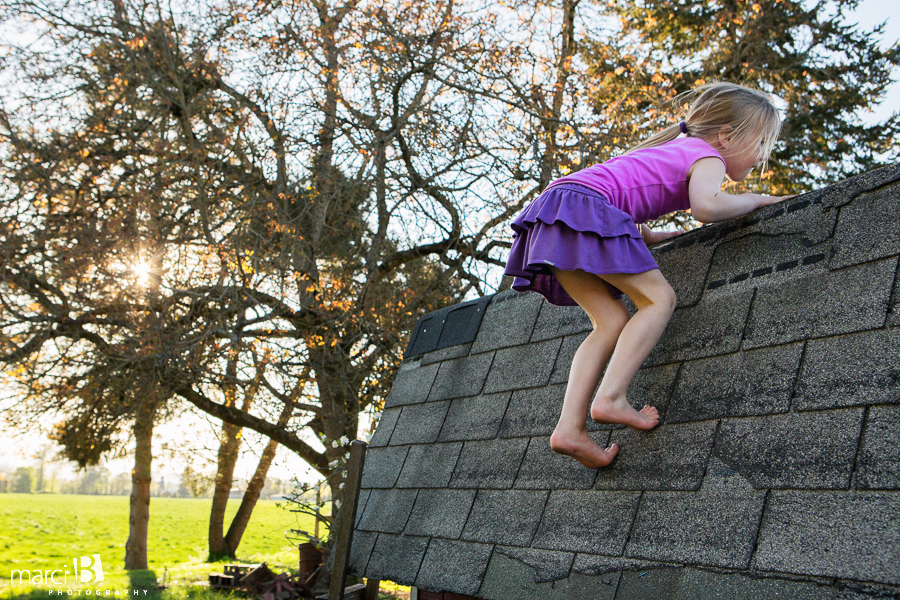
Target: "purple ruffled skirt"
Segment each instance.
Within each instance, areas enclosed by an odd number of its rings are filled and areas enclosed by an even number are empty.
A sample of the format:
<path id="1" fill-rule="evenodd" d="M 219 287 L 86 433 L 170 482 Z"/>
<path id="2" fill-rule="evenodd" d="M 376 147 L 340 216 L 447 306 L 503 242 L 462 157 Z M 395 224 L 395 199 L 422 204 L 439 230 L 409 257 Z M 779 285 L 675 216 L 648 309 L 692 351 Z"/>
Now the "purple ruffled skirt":
<path id="1" fill-rule="evenodd" d="M 565 271 L 581 270 L 598 275 L 617 273 L 640 273 L 659 268 L 642 239 L 633 220 L 628 214 L 613 206 L 595 190 L 576 184 L 561 184 L 547 189 L 511 223 L 515 235 L 504 274 L 515 277 L 512 287 L 519 291 L 534 291 L 540 293 L 553 305 L 572 306 L 577 304 L 550 271 L 549 265 Z M 607 284 L 615 297 L 620 297 L 623 293 L 611 285 Z"/>

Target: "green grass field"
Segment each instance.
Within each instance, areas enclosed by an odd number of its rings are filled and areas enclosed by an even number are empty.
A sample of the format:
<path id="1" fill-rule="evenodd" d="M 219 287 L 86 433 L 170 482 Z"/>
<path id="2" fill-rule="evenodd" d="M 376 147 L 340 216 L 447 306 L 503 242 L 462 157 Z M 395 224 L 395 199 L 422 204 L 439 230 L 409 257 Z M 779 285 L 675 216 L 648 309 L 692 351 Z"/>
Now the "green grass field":
<path id="1" fill-rule="evenodd" d="M 202 588 L 192 588 L 191 583 L 206 580 L 208 573 L 221 570 L 221 564 L 206 564 L 208 523 L 211 499 L 151 498 L 148 548 L 149 570 L 127 572 L 123 569 L 124 547 L 128 534 L 129 498 L 122 496 L 92 496 L 41 494 L 0 494 L 0 599 L 46 598 L 58 589 L 89 590 L 121 590 L 121 594 L 137 588 L 153 588 L 166 571 L 170 588 L 163 592 L 155 591 L 140 597 L 156 600 L 175 598 L 217 596 Z M 280 508 L 277 502 L 265 500 L 258 503 L 238 549 L 238 561 L 243 562 L 266 562 L 277 571 L 297 570 L 298 550 L 284 535 L 288 529 L 312 530 L 312 519 Z M 100 554 L 105 577 L 102 584 L 71 585 L 75 575 L 70 574 L 67 586 L 21 584 L 10 581 L 11 570 L 27 569 L 33 572 L 67 568 L 73 572 L 72 557 Z M 239 500 L 231 500 L 226 515 L 226 529 L 239 504 Z"/>

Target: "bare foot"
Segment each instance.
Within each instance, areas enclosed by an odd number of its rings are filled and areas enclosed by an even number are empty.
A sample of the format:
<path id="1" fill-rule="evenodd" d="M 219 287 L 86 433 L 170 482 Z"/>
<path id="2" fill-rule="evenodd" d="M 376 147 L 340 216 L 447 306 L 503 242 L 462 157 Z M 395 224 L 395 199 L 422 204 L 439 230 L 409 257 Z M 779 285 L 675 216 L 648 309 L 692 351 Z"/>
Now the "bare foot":
<path id="1" fill-rule="evenodd" d="M 554 452 L 572 457 L 587 468 L 598 468 L 608 466 L 615 457 L 619 449 L 618 445 L 614 443 L 604 450 L 590 437 L 586 431 L 572 434 L 556 429 L 550 439 L 551 448 Z"/>
<path id="2" fill-rule="evenodd" d="M 598 423 L 615 424 L 622 424 L 638 430 L 649 430 L 659 425 L 659 414 L 655 407 L 646 405 L 639 411 L 635 410 L 624 397 L 614 400 L 598 398 L 593 401 L 590 413 L 592 420 Z"/>

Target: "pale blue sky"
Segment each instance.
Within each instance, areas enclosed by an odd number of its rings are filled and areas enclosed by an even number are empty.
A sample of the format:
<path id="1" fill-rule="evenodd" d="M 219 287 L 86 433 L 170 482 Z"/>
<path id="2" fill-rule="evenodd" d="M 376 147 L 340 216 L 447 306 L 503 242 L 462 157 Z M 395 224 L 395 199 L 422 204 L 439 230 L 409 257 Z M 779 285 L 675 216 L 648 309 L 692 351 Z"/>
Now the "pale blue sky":
<path id="1" fill-rule="evenodd" d="M 884 39 L 888 44 L 900 40 L 900 3 L 896 0 L 862 0 L 855 12 L 856 19 L 861 27 L 868 30 L 873 28 L 879 24 L 886 21 Z M 900 75 L 900 71 L 895 69 L 895 81 L 889 91 L 887 98 L 878 108 L 873 115 L 873 121 L 883 120 L 893 112 L 900 110 L 900 84 L 896 80 Z"/>

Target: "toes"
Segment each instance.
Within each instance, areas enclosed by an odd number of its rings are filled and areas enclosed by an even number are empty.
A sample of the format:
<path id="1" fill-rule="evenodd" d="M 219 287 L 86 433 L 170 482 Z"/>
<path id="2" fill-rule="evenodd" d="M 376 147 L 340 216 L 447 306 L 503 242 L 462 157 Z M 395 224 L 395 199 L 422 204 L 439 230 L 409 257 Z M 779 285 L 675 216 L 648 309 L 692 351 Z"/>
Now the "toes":
<path id="1" fill-rule="evenodd" d="M 603 450 L 606 458 L 599 463 L 598 467 L 603 467 L 607 466 L 614 460 L 618 453 L 619 447 L 617 443 L 612 443 L 610 446 Z"/>

